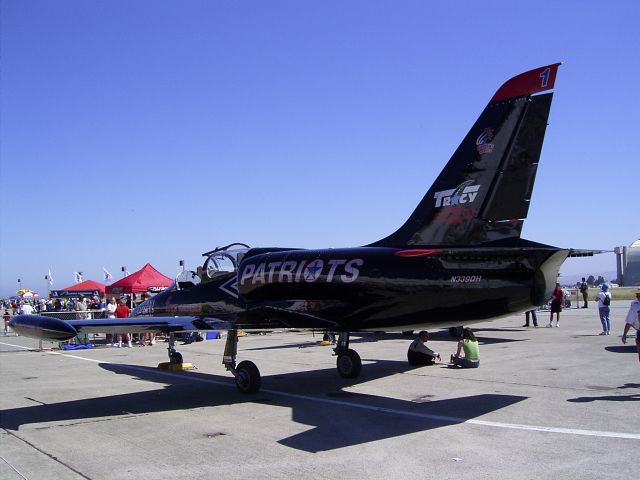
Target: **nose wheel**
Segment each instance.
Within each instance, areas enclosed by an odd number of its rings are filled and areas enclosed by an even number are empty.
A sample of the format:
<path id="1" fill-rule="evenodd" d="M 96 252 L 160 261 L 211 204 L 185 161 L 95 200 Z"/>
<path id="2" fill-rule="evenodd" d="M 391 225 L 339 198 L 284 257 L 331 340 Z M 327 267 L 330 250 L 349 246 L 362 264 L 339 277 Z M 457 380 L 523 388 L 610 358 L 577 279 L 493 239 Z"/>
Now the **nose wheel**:
<path id="1" fill-rule="evenodd" d="M 173 351 L 169 353 L 169 357 L 171 365 L 172 364 L 182 364 L 183 362 L 183 357 L 181 353 L 174 350 Z"/>
<path id="2" fill-rule="evenodd" d="M 170 364 L 183 364 L 183 358 L 182 354 L 175 349 L 175 333 L 170 333 L 169 337 L 169 341 L 168 352 Z"/>

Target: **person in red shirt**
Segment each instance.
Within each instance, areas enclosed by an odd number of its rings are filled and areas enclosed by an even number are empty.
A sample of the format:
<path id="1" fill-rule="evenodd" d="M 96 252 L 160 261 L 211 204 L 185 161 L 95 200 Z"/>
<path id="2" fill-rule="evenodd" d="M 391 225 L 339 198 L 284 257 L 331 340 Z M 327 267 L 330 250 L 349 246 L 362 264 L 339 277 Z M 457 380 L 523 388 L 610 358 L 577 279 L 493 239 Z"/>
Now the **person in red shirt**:
<path id="1" fill-rule="evenodd" d="M 117 306 L 115 312 L 115 318 L 128 318 L 130 314 L 130 309 L 122 299 L 116 299 Z M 127 347 L 132 347 L 131 337 L 129 333 L 118 334 L 119 340 L 116 346 L 121 348 L 123 340 L 125 342 Z"/>
<path id="2" fill-rule="evenodd" d="M 562 305 L 564 298 L 564 292 L 557 282 L 551 298 L 551 310 L 549 323 L 546 327 L 552 327 L 553 318 L 553 314 L 556 313 L 556 327 L 559 327 L 559 321 L 560 313 L 562 310 Z"/>

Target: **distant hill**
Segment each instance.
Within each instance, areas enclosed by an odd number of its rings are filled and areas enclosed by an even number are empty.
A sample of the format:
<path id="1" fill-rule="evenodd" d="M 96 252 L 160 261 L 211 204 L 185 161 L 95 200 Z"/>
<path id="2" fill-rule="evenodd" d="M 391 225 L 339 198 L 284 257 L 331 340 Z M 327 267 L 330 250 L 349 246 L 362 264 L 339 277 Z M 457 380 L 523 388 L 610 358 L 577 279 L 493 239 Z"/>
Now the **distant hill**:
<path id="1" fill-rule="evenodd" d="M 618 274 L 614 271 L 609 271 L 607 272 L 599 272 L 584 274 L 585 275 L 579 274 L 566 275 L 560 274 L 559 279 L 560 283 L 564 285 L 575 285 L 578 281 L 579 283 L 584 275 L 587 279 L 589 275 L 593 275 L 596 278 L 601 275 L 607 282 L 615 282 Z"/>

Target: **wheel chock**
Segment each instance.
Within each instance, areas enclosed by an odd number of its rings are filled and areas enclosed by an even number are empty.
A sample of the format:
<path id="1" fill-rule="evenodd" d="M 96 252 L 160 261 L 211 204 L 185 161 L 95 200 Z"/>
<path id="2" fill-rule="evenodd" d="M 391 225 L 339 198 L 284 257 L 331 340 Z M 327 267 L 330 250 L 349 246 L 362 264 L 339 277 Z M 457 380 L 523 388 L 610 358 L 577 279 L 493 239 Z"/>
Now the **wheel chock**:
<path id="1" fill-rule="evenodd" d="M 164 362 L 159 364 L 158 364 L 157 368 L 162 370 L 175 371 L 180 371 L 196 369 L 192 363 L 176 363 Z"/>

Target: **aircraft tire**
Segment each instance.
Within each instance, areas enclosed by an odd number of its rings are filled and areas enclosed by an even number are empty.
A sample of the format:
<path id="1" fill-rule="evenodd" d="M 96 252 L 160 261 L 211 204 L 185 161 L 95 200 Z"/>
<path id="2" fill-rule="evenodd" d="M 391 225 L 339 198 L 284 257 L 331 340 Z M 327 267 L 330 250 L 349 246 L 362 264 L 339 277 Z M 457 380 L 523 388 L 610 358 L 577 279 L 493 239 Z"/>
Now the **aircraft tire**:
<path id="1" fill-rule="evenodd" d="M 361 359 L 358 353 L 351 349 L 349 349 L 345 352 L 339 354 L 337 360 L 337 367 L 339 375 L 344 378 L 354 378 L 358 377 L 361 371 L 362 365 Z"/>
<path id="2" fill-rule="evenodd" d="M 169 356 L 171 365 L 172 364 L 179 364 L 183 363 L 183 358 L 182 354 L 176 351 L 172 351 Z"/>
<path id="3" fill-rule="evenodd" d="M 241 393 L 250 394 L 254 394 L 260 389 L 261 383 L 261 376 L 257 367 L 253 362 L 244 360 L 236 368 L 236 372 L 237 374 L 235 378 L 237 388 Z"/>
<path id="4" fill-rule="evenodd" d="M 463 330 L 463 326 L 458 326 L 456 327 L 450 327 L 449 329 L 449 335 L 455 338 L 460 338 L 462 335 Z"/>

